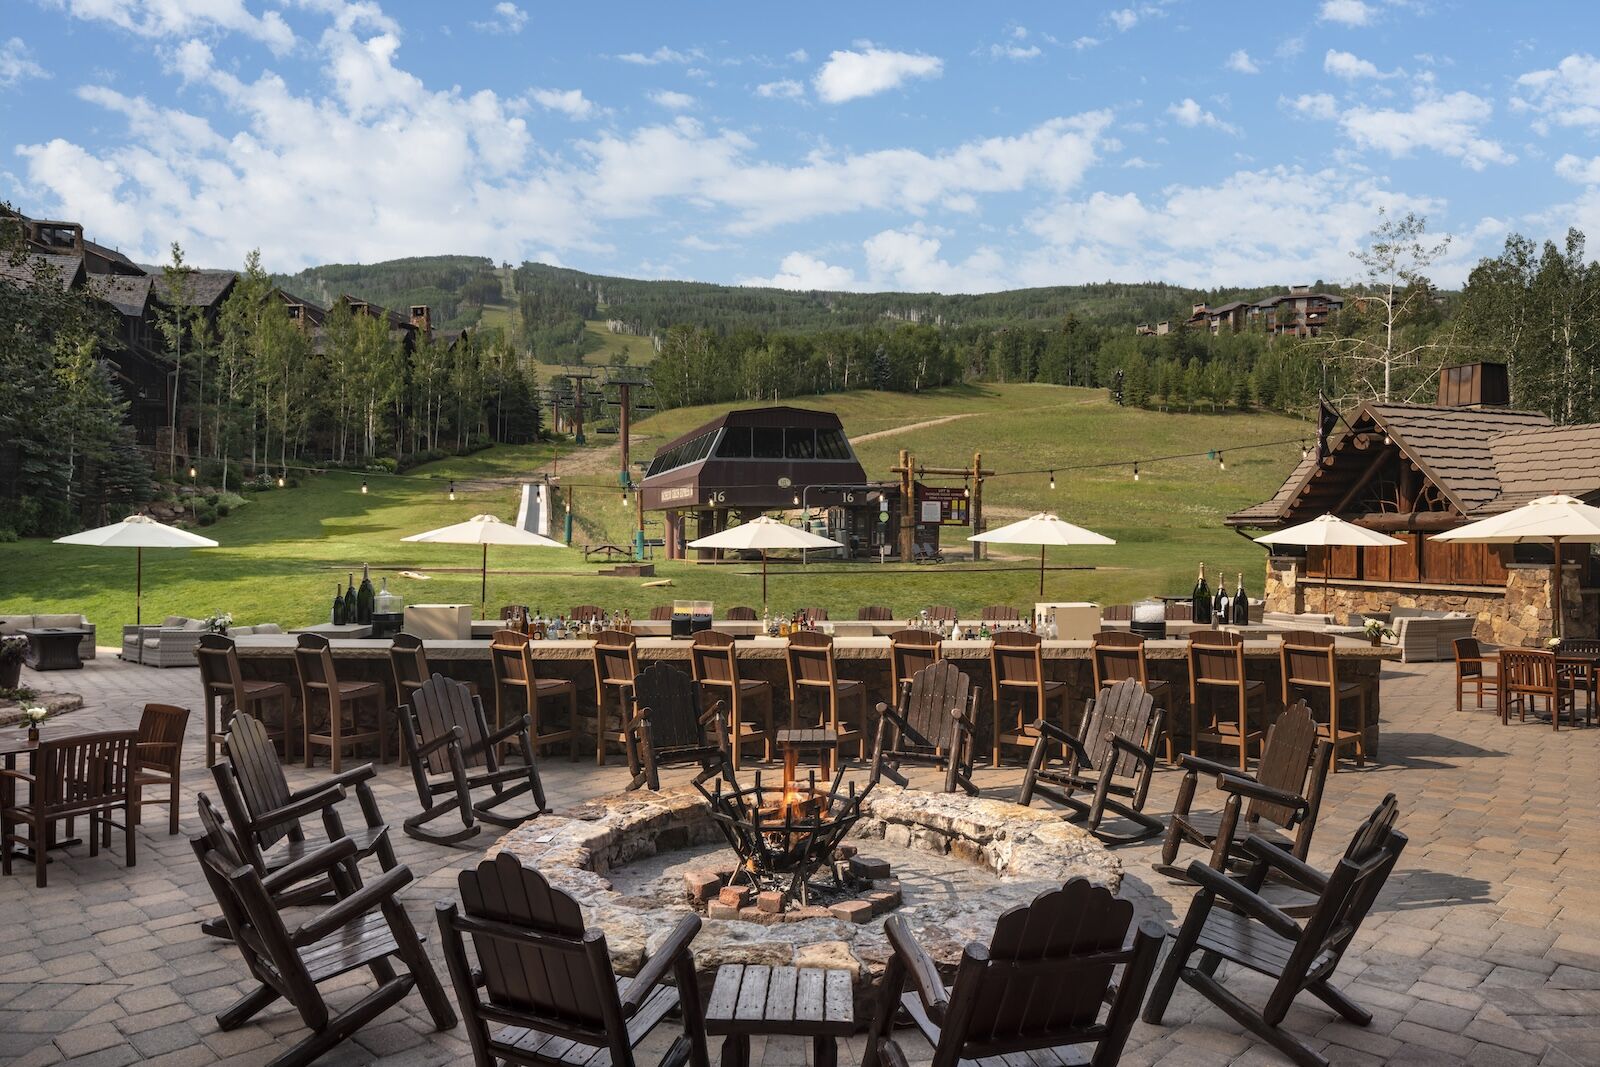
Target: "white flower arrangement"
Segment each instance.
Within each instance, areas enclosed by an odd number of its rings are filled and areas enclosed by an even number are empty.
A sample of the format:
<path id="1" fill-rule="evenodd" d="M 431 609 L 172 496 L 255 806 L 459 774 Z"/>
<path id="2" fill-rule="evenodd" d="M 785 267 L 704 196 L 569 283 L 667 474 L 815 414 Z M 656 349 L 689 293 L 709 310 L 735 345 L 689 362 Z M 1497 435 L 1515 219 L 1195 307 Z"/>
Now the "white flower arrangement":
<path id="1" fill-rule="evenodd" d="M 1369 619 L 1364 623 L 1363 630 L 1369 640 L 1392 638 L 1396 635 L 1391 627 L 1379 619 Z"/>
<path id="2" fill-rule="evenodd" d="M 37 727 L 47 719 L 49 714 L 48 708 L 42 705 L 29 705 L 21 709 L 21 724 L 28 727 Z"/>
<path id="3" fill-rule="evenodd" d="M 1552 650 L 1558 648 L 1562 642 L 1563 638 L 1557 636 L 1553 636 L 1545 642 L 1547 648 L 1552 649 Z"/>
<path id="4" fill-rule="evenodd" d="M 206 618 L 205 623 L 210 633 L 226 634 L 233 624 L 233 616 L 229 613 L 214 613 Z"/>

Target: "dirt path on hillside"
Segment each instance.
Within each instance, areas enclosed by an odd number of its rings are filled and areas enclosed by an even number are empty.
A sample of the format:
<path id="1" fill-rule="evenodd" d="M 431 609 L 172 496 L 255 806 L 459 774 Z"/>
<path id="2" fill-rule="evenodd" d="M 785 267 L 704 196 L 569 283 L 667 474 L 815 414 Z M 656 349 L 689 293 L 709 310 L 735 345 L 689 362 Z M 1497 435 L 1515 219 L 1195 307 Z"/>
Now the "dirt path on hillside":
<path id="1" fill-rule="evenodd" d="M 978 412 L 954 414 L 914 423 L 903 425 L 848 438 L 852 445 L 871 441 L 889 436 L 922 430 L 965 418 L 974 417 Z"/>

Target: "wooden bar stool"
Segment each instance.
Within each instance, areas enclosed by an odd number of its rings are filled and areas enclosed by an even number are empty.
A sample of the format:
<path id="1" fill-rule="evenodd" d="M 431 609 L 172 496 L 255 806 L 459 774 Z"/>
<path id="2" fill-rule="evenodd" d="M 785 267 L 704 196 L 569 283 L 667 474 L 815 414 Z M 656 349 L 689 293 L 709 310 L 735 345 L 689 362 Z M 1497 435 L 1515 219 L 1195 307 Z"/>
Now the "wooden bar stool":
<path id="1" fill-rule="evenodd" d="M 857 621 L 891 621 L 893 616 L 889 607 L 881 605 L 868 605 L 858 608 Z"/>
<path id="2" fill-rule="evenodd" d="M 1049 719 L 1049 708 L 1053 703 L 1060 706 L 1060 725 L 1070 733 L 1066 705 L 1068 690 L 1065 682 L 1045 680 L 1042 664 L 1041 639 L 1038 635 L 1021 631 L 1003 631 L 992 638 L 990 658 L 993 689 L 993 723 L 992 756 L 994 766 L 1000 766 L 1002 745 L 1011 745 L 1033 749 L 1040 734 L 1035 725 L 1040 719 Z M 1002 726 L 1003 705 L 1009 702 L 1016 705 L 1016 717 L 1009 729 Z"/>
<path id="3" fill-rule="evenodd" d="M 1295 698 L 1304 699 L 1308 707 L 1318 708 L 1311 695 L 1319 695 L 1328 707 L 1327 719 L 1318 723 L 1319 736 L 1331 744 L 1329 772 L 1336 772 L 1340 747 L 1355 748 L 1358 767 L 1365 767 L 1365 737 L 1368 721 L 1369 685 L 1360 681 L 1340 682 L 1333 635 L 1314 632 L 1296 632 L 1285 635 L 1280 648 L 1283 705 L 1289 708 Z M 1357 717 L 1355 729 L 1347 729 L 1342 723 L 1342 708 L 1350 699 L 1356 703 Z"/>
<path id="4" fill-rule="evenodd" d="M 1501 700 L 1500 691 L 1500 677 L 1497 669 L 1499 661 L 1498 655 L 1486 655 L 1476 638 L 1461 638 L 1453 641 L 1455 668 L 1456 706 L 1458 711 L 1462 710 L 1464 690 L 1470 685 L 1476 689 L 1476 704 L 1479 709 L 1483 709 L 1485 693 L 1493 695 L 1497 703 Z"/>
<path id="5" fill-rule="evenodd" d="M 1094 685 L 1096 693 L 1126 679 L 1136 680 L 1151 695 L 1155 707 L 1162 710 L 1165 722 L 1173 722 L 1172 687 L 1168 680 L 1153 680 L 1149 679 L 1144 637 L 1130 632 L 1102 630 L 1093 637 L 1091 652 Z M 1170 729 L 1164 732 L 1166 757 L 1170 766 L 1176 763 L 1174 745 Z"/>
<path id="6" fill-rule="evenodd" d="M 922 630 L 902 629 L 890 635 L 892 685 L 894 693 L 898 694 L 902 685 L 912 680 L 917 673 L 942 659 L 942 640 L 936 632 Z"/>
<path id="7" fill-rule="evenodd" d="M 595 639 L 591 654 L 596 686 L 596 766 L 604 766 L 607 742 L 616 742 L 623 745 L 627 753 L 630 771 L 636 770 L 636 756 L 629 739 L 631 735 L 625 728 L 631 713 L 633 679 L 639 674 L 636 637 L 630 632 L 619 630 L 604 630 Z M 617 698 L 617 724 L 615 728 L 607 728 L 607 696 L 613 691 Z"/>
<path id="8" fill-rule="evenodd" d="M 598 605 L 581 604 L 573 606 L 568 618 L 576 622 L 585 623 L 598 619 L 604 621 L 604 612 Z"/>
<path id="9" fill-rule="evenodd" d="M 575 682 L 558 679 L 539 679 L 535 670 L 528 636 L 513 630 L 498 630 L 494 635 L 490 647 L 495 684 L 496 729 L 502 729 L 518 715 L 527 714 L 531 723 L 531 737 L 536 754 L 541 754 L 544 746 L 564 741 L 568 743 L 570 761 L 577 760 L 577 693 Z M 546 729 L 541 721 L 540 708 L 542 699 L 553 696 L 565 696 L 569 715 L 566 729 Z"/>
<path id="10" fill-rule="evenodd" d="M 734 635 L 708 629 L 694 635 L 690 648 L 692 676 L 699 685 L 724 701 L 728 708 L 728 732 L 731 750 L 729 756 L 733 769 L 738 771 L 742 749 L 749 742 L 762 743 L 764 759 L 771 761 L 773 757 L 776 734 L 773 689 L 766 679 L 745 679 L 739 671 Z M 746 702 L 753 702 L 761 706 L 763 725 L 759 726 L 746 711 Z"/>
<path id="11" fill-rule="evenodd" d="M 206 757 L 207 766 L 216 762 L 218 746 L 226 736 L 233 715 L 239 712 L 250 714 L 265 725 L 271 721 L 260 705 L 277 704 L 278 712 L 276 728 L 268 727 L 269 736 L 282 741 L 284 762 L 291 759 L 293 689 L 288 683 L 243 679 L 233 639 L 221 634 L 205 634 L 200 637 L 196 653 L 202 681 L 205 704 Z"/>
<path id="12" fill-rule="evenodd" d="M 190 714 L 189 709 L 168 705 L 151 703 L 144 706 L 133 752 L 133 784 L 129 816 L 134 826 L 141 825 L 142 809 L 147 804 L 167 804 L 169 811 L 169 834 L 176 835 L 179 831 L 179 800 L 183 737 Z M 166 786 L 168 796 L 149 799 L 144 798 L 145 786 Z M 107 821 L 104 828 L 108 843 L 111 823 Z"/>
<path id="13" fill-rule="evenodd" d="M 394 636 L 389 652 L 397 700 L 397 704 L 411 704 L 411 696 L 426 683 L 434 672 L 427 658 L 422 639 L 406 632 Z M 460 682 L 467 686 L 472 695 L 480 695 L 480 689 L 476 682 L 468 680 Z"/>
<path id="14" fill-rule="evenodd" d="M 924 611 L 926 618 L 931 621 L 957 621 L 959 616 L 953 607 L 946 605 L 930 605 Z"/>
<path id="15" fill-rule="evenodd" d="M 980 615 L 981 621 L 995 622 L 1000 621 L 1020 621 L 1020 615 L 1018 609 L 1009 605 L 990 605 L 983 608 Z"/>
<path id="16" fill-rule="evenodd" d="M 313 746 L 329 749 L 331 770 L 337 775 L 341 770 L 343 754 L 346 748 L 374 740 L 378 741 L 380 762 L 387 762 L 387 733 L 384 729 L 387 695 L 381 682 L 341 681 L 338 677 L 328 639 L 321 634 L 301 633 L 296 640 L 295 661 L 301 693 L 305 767 L 313 766 Z M 311 713 L 317 702 L 315 697 L 328 709 L 327 733 L 314 733 L 311 726 Z M 370 729 L 362 729 L 359 712 L 363 704 L 371 704 L 373 721 Z"/>
<path id="17" fill-rule="evenodd" d="M 807 691 L 818 694 L 825 703 L 819 724 L 834 733 L 838 746 L 854 740 L 858 749 L 857 759 L 864 759 L 868 703 L 865 683 L 859 680 L 837 678 L 832 637 L 816 631 L 801 631 L 788 637 L 787 655 L 790 708 L 790 729 L 797 728 L 800 694 Z M 838 758 L 836 746 L 829 758 L 829 775 L 836 773 Z M 843 703 L 854 705 L 855 713 L 852 719 L 840 714 Z"/>
<path id="18" fill-rule="evenodd" d="M 1235 633 L 1216 630 L 1198 630 L 1191 633 L 1187 653 L 1190 681 L 1190 744 L 1195 756 L 1202 740 L 1238 749 L 1240 770 L 1247 769 L 1250 742 L 1263 736 L 1260 729 L 1250 730 L 1248 723 L 1248 706 L 1253 699 L 1259 701 L 1263 717 L 1266 710 L 1266 690 L 1264 681 L 1246 679 L 1243 636 Z M 1212 701 L 1206 701 L 1212 718 L 1206 729 L 1199 727 L 1202 694 L 1212 697 L 1221 696 L 1233 703 L 1237 717 L 1235 722 L 1226 722 Z"/>
<path id="19" fill-rule="evenodd" d="M 734 606 L 727 609 L 723 618 L 728 621 L 756 621 L 760 618 L 754 608 L 746 606 Z"/>
<path id="20" fill-rule="evenodd" d="M 670 621 L 673 613 L 673 606 L 669 604 L 667 605 L 656 605 L 651 607 L 649 611 L 649 621 Z"/>

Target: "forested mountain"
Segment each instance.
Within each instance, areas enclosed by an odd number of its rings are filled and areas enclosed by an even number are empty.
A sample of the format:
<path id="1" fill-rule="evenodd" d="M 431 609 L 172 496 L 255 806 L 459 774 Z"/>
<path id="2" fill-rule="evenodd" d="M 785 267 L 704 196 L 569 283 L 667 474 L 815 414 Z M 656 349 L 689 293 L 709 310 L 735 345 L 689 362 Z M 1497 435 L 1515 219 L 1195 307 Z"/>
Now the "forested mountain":
<path id="1" fill-rule="evenodd" d="M 272 275 L 272 284 L 326 307 L 345 294 L 353 295 L 404 314 L 411 305 L 429 305 L 435 327 L 455 330 L 478 322 L 483 304 L 502 302 L 503 287 L 492 260 L 480 256 L 450 255 L 407 258 L 372 264 L 331 264 L 312 267 L 291 275 Z"/>

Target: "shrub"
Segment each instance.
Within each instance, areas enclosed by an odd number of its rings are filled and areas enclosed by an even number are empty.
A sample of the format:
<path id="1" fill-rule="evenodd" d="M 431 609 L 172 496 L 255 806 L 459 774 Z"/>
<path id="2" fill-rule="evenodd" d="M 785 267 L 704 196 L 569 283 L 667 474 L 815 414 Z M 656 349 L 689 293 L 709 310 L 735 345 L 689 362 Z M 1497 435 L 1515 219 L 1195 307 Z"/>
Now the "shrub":
<path id="1" fill-rule="evenodd" d="M 7 526 L 0 526 L 0 543 L 15 543 L 18 539 L 18 535 L 15 530 Z"/>

